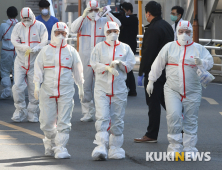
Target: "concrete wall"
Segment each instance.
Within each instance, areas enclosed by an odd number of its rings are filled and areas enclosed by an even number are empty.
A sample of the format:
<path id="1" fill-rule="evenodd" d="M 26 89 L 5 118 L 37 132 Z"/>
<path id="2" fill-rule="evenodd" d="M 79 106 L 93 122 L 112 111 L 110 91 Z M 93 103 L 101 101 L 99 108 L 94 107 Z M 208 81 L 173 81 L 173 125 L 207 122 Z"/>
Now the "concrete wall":
<path id="1" fill-rule="evenodd" d="M 20 12 L 22 8 L 23 8 L 25 4 L 25 0 L 0 0 L 0 23 L 4 22 L 3 21 L 3 20 L 7 20 L 8 18 L 6 12 L 8 7 L 13 6 L 15 6 L 17 8 L 18 12 Z M 20 15 L 18 15 L 17 19 L 20 20 Z"/>
<path id="2" fill-rule="evenodd" d="M 4 22 L 3 20 L 7 20 L 8 18 L 6 12 L 8 7 L 13 6 L 15 6 L 17 8 L 18 12 L 19 13 L 24 6 L 25 4 L 25 0 L 0 0 L 0 24 Z M 20 13 L 17 18 L 20 22 Z M 0 47 L 1 45 L 1 40 L 0 42 Z"/>

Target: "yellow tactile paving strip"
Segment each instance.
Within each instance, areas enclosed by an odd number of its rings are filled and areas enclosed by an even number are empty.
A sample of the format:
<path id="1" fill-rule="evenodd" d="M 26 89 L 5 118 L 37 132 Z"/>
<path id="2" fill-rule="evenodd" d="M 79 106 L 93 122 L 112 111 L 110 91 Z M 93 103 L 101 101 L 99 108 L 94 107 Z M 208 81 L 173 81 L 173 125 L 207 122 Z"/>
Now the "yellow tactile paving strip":
<path id="1" fill-rule="evenodd" d="M 8 123 L 4 122 L 5 121 L 0 121 L 0 125 L 1 125 L 17 130 L 23 132 L 32 136 L 34 136 L 38 138 L 43 139 L 44 137 L 44 135 L 40 134 L 35 132 L 21 127 Z"/>

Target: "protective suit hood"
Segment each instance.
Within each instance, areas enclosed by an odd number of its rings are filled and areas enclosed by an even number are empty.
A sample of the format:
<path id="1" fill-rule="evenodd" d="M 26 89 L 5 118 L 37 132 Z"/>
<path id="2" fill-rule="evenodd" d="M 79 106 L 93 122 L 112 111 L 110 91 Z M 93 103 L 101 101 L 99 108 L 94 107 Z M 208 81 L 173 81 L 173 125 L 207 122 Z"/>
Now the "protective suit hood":
<path id="1" fill-rule="evenodd" d="M 29 26 L 33 25 L 36 20 L 35 16 L 32 10 L 28 7 L 25 7 L 21 10 L 20 15 L 21 21 L 23 24 L 24 25 L 29 27 Z M 24 20 L 24 17 L 28 17 L 32 19 L 31 20 L 30 23 L 26 23 Z"/>
<path id="2" fill-rule="evenodd" d="M 100 3 L 99 5 L 98 1 L 92 0 L 91 2 L 90 0 L 87 4 L 87 8 L 98 9 L 100 8 Z"/>
<path id="3" fill-rule="evenodd" d="M 104 27 L 104 34 L 106 37 L 106 42 L 109 44 L 113 46 L 114 44 L 118 44 L 119 42 L 118 38 L 119 36 L 119 32 L 118 34 L 112 33 L 108 35 L 107 32 L 108 30 L 112 30 L 115 29 L 119 31 L 120 31 L 119 26 L 116 22 L 110 22 L 110 21 L 106 23 Z"/>
<path id="4" fill-rule="evenodd" d="M 192 43 L 193 41 L 193 29 L 191 23 L 188 21 L 182 20 L 184 21 L 180 21 L 178 24 L 176 32 L 177 31 L 177 33 L 178 41 L 180 45 L 188 45 Z M 179 32 L 178 31 L 181 29 L 187 29 L 191 31 L 191 33 L 189 37 L 188 35 L 184 33 L 180 35 L 179 36 Z"/>
<path id="5" fill-rule="evenodd" d="M 87 8 L 95 9 L 99 9 L 100 7 L 98 1 L 92 0 L 93 1 L 89 1 L 87 5 Z M 94 21 L 95 19 L 95 15 L 96 17 L 97 12 L 93 12 L 95 11 L 91 12 L 88 14 L 88 16 L 89 18 Z"/>
<path id="6" fill-rule="evenodd" d="M 54 46 L 61 46 L 61 42 L 63 47 L 65 44 L 66 46 L 67 42 L 66 38 L 68 38 L 69 32 L 68 26 L 64 23 L 62 22 L 58 22 L 54 24 L 52 28 L 51 35 L 51 44 Z M 62 38 L 58 37 L 62 35 L 60 33 L 60 35 L 56 37 L 54 33 L 56 30 L 65 31 L 67 33 L 66 37 L 60 37 Z"/>

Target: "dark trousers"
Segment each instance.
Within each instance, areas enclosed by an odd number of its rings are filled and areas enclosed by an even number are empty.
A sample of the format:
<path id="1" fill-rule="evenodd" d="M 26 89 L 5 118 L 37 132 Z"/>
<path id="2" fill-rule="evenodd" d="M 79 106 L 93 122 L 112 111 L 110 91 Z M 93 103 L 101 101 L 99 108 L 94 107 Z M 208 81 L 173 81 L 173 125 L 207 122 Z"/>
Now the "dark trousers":
<path id="1" fill-rule="evenodd" d="M 146 90 L 146 89 L 148 82 L 148 77 L 143 77 L 145 78 L 144 83 L 145 92 L 146 98 L 146 102 L 149 107 L 148 115 L 149 119 L 149 123 L 147 129 L 147 131 L 145 135 L 146 136 L 152 139 L 157 139 L 159 130 L 160 122 L 161 108 L 161 104 L 166 111 L 165 105 L 164 96 L 164 83 L 162 82 L 158 82 L 158 81 L 154 83 L 154 89 L 152 94 L 150 98 Z"/>
<path id="2" fill-rule="evenodd" d="M 126 86 L 130 89 L 129 93 L 136 93 L 136 89 L 135 78 L 133 72 L 133 70 L 132 70 L 128 73 L 127 74 Z"/>

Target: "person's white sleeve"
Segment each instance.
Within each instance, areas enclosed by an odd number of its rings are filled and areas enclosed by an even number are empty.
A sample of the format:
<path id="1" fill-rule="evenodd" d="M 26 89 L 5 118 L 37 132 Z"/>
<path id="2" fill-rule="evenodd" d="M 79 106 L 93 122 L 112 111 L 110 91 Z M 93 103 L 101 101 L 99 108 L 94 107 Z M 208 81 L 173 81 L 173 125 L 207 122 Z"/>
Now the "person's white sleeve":
<path id="1" fill-rule="evenodd" d="M 129 46 L 128 45 L 128 50 L 127 54 L 126 61 L 120 61 L 121 63 L 119 66 L 122 71 L 126 71 L 126 73 L 130 72 L 133 68 L 136 63 L 135 57 L 134 54 Z"/>
<path id="2" fill-rule="evenodd" d="M 37 56 L 34 63 L 34 72 L 33 83 L 40 83 L 40 85 L 43 81 L 44 67 L 43 59 L 45 55 L 45 51 L 47 47 L 43 49 L 42 49 Z"/>
<path id="3" fill-rule="evenodd" d="M 153 63 L 151 67 L 151 70 L 149 74 L 148 80 L 155 82 L 156 82 L 156 81 L 161 75 L 162 73 L 162 69 L 163 71 L 165 67 L 168 60 L 168 44 L 166 44 L 161 50 L 156 58 Z"/>
<path id="4" fill-rule="evenodd" d="M 20 40 L 21 41 L 19 37 L 19 31 L 20 27 L 19 24 L 20 26 L 19 22 L 18 25 L 17 23 L 13 29 L 11 36 L 11 41 L 13 45 L 17 50 L 25 52 L 25 51 L 31 47 L 27 46 L 29 45 L 21 44 Z"/>
<path id="5" fill-rule="evenodd" d="M 99 49 L 97 45 L 95 46 L 97 47 L 94 47 L 93 51 L 92 51 L 90 60 L 90 64 L 93 70 L 97 73 L 103 73 L 107 70 L 105 69 L 107 65 L 106 65 L 102 63 L 100 63 L 100 58 Z"/>
<path id="6" fill-rule="evenodd" d="M 212 55 L 210 54 L 208 50 L 204 47 L 202 47 L 202 56 L 200 56 L 200 58 L 202 61 L 202 67 L 206 70 L 210 70 L 213 66 L 214 63 Z"/>
<path id="7" fill-rule="evenodd" d="M 120 27 L 121 26 L 121 22 L 118 20 L 120 19 L 118 19 L 109 12 L 106 14 L 106 16 L 108 20 L 108 21 L 112 21 L 117 23 L 119 26 Z"/>
<path id="8" fill-rule="evenodd" d="M 0 29 L 0 41 L 2 41 L 2 38 L 4 34 L 3 29 L 3 24 L 1 24 Z"/>
<path id="9" fill-rule="evenodd" d="M 71 25 L 71 32 L 75 33 L 79 33 L 77 32 L 81 31 L 83 24 L 85 18 L 84 18 L 81 16 L 79 16 Z"/>
<path id="10" fill-rule="evenodd" d="M 76 84 L 76 85 L 81 86 L 83 85 L 84 81 L 83 72 L 83 68 L 81 60 L 78 52 L 73 48 L 72 47 L 72 51 L 71 49 L 73 58 L 72 70 L 74 78 L 74 80 Z"/>
<path id="11" fill-rule="evenodd" d="M 36 52 L 40 51 L 43 47 L 47 45 L 48 41 L 48 33 L 47 29 L 44 24 L 41 24 L 40 29 L 40 42 L 37 46 L 33 47 L 34 51 Z"/>

